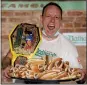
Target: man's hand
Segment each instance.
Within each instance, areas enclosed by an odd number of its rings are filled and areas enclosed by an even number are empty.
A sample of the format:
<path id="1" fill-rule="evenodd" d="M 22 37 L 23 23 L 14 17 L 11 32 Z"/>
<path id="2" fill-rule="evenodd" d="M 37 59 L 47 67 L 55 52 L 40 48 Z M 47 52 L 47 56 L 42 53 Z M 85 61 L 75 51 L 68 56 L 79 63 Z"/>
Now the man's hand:
<path id="1" fill-rule="evenodd" d="M 2 61 L 1 66 L 2 64 L 2 69 L 4 69 L 10 65 L 11 65 L 11 60 L 13 55 L 12 54 L 10 50 L 9 50 L 5 57 L 3 57 L 1 63 Z"/>
<path id="2" fill-rule="evenodd" d="M 10 76 L 9 77 L 9 72 L 10 66 L 9 66 L 3 70 L 2 71 L 2 82 L 5 83 L 12 82 L 12 80 Z"/>
<path id="3" fill-rule="evenodd" d="M 87 73 L 86 75 L 87 71 L 86 70 L 80 69 L 79 68 L 79 72 L 81 73 L 81 78 L 80 78 L 75 81 L 79 84 L 81 84 L 85 83 L 85 82 L 87 78 Z"/>
<path id="4" fill-rule="evenodd" d="M 10 50 L 9 50 L 7 54 L 2 60 L 2 65 L 1 63 L 2 67 L 2 70 L 1 68 L 2 72 L 2 77 L 1 75 L 2 79 L 2 82 L 5 83 L 12 82 L 12 80 L 8 74 L 11 64 L 12 54 Z"/>

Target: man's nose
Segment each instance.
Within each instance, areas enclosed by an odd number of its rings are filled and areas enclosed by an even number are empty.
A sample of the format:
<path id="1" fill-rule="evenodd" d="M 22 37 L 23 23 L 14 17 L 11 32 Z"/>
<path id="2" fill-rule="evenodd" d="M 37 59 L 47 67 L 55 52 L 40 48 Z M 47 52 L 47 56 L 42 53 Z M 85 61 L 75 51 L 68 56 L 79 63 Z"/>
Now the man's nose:
<path id="1" fill-rule="evenodd" d="M 55 18 L 53 16 L 51 19 L 52 24 L 53 23 L 55 22 Z"/>

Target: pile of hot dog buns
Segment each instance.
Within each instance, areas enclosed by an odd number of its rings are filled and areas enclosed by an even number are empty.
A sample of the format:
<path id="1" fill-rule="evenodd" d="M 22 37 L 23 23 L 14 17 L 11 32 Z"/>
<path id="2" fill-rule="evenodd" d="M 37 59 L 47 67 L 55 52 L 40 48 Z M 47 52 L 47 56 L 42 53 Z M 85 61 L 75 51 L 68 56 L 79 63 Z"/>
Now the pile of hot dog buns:
<path id="1" fill-rule="evenodd" d="M 32 59 L 28 61 L 25 65 L 16 64 L 15 67 L 11 67 L 10 71 L 9 69 L 9 74 L 11 77 L 22 78 L 33 79 L 48 80 L 64 80 L 76 78 L 80 78 L 81 76 L 81 75 L 78 68 L 70 68 L 69 62 L 67 61 L 63 61 L 62 58 L 56 58 L 52 60 L 49 61 L 47 57 L 47 56 L 43 59 Z"/>

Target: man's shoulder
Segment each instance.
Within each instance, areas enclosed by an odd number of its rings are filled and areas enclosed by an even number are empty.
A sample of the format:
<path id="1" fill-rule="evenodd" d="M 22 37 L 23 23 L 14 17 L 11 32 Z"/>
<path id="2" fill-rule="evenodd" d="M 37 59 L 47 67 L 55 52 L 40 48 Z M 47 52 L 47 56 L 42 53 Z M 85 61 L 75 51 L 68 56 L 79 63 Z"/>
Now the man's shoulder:
<path id="1" fill-rule="evenodd" d="M 77 56 L 78 56 L 77 49 L 73 42 L 67 38 L 62 34 L 60 35 L 61 39 L 61 49 L 65 52 L 71 53 L 73 56 L 73 54 Z"/>
<path id="2" fill-rule="evenodd" d="M 75 44 L 64 35 L 62 34 L 60 34 L 61 42 L 64 47 L 76 49 L 76 48 Z"/>

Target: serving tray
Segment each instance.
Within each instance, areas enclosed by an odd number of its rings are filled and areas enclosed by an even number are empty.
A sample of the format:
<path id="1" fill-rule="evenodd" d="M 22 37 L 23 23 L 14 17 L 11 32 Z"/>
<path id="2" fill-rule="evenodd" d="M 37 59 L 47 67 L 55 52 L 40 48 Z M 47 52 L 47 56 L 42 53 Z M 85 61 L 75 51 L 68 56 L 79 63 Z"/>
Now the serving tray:
<path id="1" fill-rule="evenodd" d="M 46 80 L 34 79 L 24 78 L 20 78 L 12 77 L 10 78 L 23 80 L 26 82 L 24 83 L 54 83 L 63 82 L 74 81 L 79 78 L 66 79 L 54 80 Z"/>

